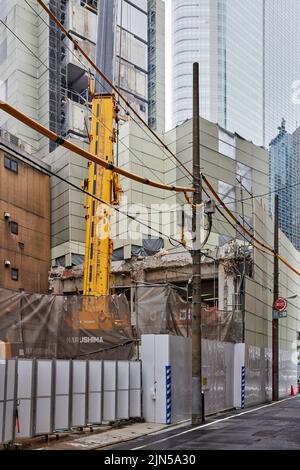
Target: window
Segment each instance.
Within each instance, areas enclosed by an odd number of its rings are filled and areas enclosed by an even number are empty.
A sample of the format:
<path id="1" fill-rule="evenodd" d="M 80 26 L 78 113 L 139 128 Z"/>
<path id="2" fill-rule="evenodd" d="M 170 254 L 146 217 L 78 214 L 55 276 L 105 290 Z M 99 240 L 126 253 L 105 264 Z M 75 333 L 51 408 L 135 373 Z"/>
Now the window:
<path id="1" fill-rule="evenodd" d="M 7 39 L 5 38 L 0 45 L 0 64 L 2 64 L 7 57 Z"/>
<path id="2" fill-rule="evenodd" d="M 56 258 L 55 262 L 56 266 L 60 266 L 65 267 L 66 265 L 65 255 L 61 256 L 57 258 Z"/>
<path id="3" fill-rule="evenodd" d="M 11 271 L 11 279 L 15 281 L 18 281 L 19 275 L 19 270 L 15 268 L 12 268 Z"/>
<path id="4" fill-rule="evenodd" d="M 239 162 L 237 162 L 237 177 L 238 179 L 247 191 L 251 193 L 252 189 L 252 169 L 249 167 Z"/>
<path id="5" fill-rule="evenodd" d="M 18 223 L 12 221 L 10 224 L 11 232 L 12 233 L 18 235 Z"/>
<path id="6" fill-rule="evenodd" d="M 7 16 L 7 4 L 6 0 L 0 0 L 0 19 L 4 21 L 5 21 L 5 20 Z"/>
<path id="7" fill-rule="evenodd" d="M 235 192 L 235 187 L 222 181 L 218 181 L 218 191 L 219 195 L 224 203 L 225 204 L 227 205 L 230 210 L 234 212 L 236 210 L 236 206 L 235 199 L 236 201 Z"/>
<path id="8" fill-rule="evenodd" d="M 84 264 L 84 255 L 78 254 L 77 254 L 72 253 L 71 255 L 72 259 L 72 266 L 76 266 Z"/>
<path id="9" fill-rule="evenodd" d="M 0 80 L 0 99 L 5 100 L 3 101 L 7 101 L 7 80 L 5 81 Z"/>
<path id="10" fill-rule="evenodd" d="M 4 158 L 4 164 L 5 168 L 6 168 L 16 173 L 18 173 L 18 163 L 10 158 L 6 156 Z"/>
<path id="11" fill-rule="evenodd" d="M 219 153 L 229 157 L 230 158 L 235 159 L 236 157 L 235 137 L 234 134 L 229 133 L 220 129 L 219 130 Z"/>

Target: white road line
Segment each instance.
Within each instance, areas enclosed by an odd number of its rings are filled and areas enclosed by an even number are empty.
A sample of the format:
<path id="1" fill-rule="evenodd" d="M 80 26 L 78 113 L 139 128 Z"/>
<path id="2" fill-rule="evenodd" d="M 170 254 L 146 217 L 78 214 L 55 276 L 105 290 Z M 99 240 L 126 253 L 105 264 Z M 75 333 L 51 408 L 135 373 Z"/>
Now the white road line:
<path id="1" fill-rule="evenodd" d="M 297 396 L 293 397 L 289 397 L 281 400 L 277 402 L 275 402 L 253 409 L 249 410 L 223 418 L 216 420 L 206 424 L 195 427 L 179 433 L 172 435 L 160 440 L 154 441 L 145 445 L 141 446 L 131 449 L 132 450 L 138 450 L 151 446 L 155 444 L 161 443 L 173 438 L 205 428 L 221 422 L 226 421 L 230 419 L 257 411 L 269 407 L 280 404 L 281 403 L 285 401 L 297 398 Z M 168 430 L 164 431 L 168 433 Z"/>

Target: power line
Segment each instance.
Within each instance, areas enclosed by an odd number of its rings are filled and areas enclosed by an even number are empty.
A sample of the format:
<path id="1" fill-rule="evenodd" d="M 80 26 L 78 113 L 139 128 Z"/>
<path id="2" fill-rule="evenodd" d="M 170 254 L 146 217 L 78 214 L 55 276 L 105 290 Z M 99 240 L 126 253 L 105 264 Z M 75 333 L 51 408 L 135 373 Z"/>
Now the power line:
<path id="1" fill-rule="evenodd" d="M 112 88 L 124 102 L 130 110 L 150 132 L 162 146 L 165 150 L 166 149 L 169 153 L 192 178 L 192 174 L 163 141 L 154 130 L 149 127 L 149 126 L 137 112 L 124 96 L 118 89 L 106 76 L 100 69 L 90 58 L 86 52 L 81 47 L 78 43 L 57 18 L 44 3 L 42 0 L 37 0 L 40 5 L 66 36 L 82 54 L 84 57 L 94 69 L 98 73 L 102 79 L 106 81 L 108 85 Z"/>
<path id="2" fill-rule="evenodd" d="M 45 66 L 48 71 L 49 71 L 49 69 L 47 65 L 43 62 L 41 60 L 26 44 L 22 39 L 17 36 L 15 32 L 11 30 L 7 24 L 0 18 L 0 22 L 5 26 L 16 39 L 20 41 L 27 50 L 38 60 Z"/>
<path id="3" fill-rule="evenodd" d="M 206 185 L 222 206 L 229 215 L 242 230 L 257 244 L 258 244 L 283 263 L 289 269 L 299 276 L 300 276 L 300 271 L 292 266 L 288 261 L 277 253 L 274 249 L 257 239 L 253 234 L 248 231 L 244 225 L 239 222 L 232 212 L 228 208 L 226 204 L 222 202 L 220 198 L 216 192 L 208 181 L 206 177 L 202 174 L 202 178 Z M 221 210 L 217 208 L 220 213 L 224 216 Z M 258 248 L 257 246 L 254 247 Z"/>
<path id="4" fill-rule="evenodd" d="M 21 158 L 28 161 L 32 164 L 42 169 L 42 170 L 50 175 L 59 179 L 68 185 L 90 197 L 107 206 L 119 213 L 127 217 L 133 221 L 137 222 L 141 225 L 152 231 L 157 233 L 165 239 L 171 240 L 178 243 L 184 247 L 184 244 L 180 243 L 175 238 L 168 236 L 161 231 L 155 228 L 151 227 L 151 225 L 147 224 L 139 219 L 121 210 L 117 207 L 104 201 L 100 198 L 90 193 L 84 189 L 78 186 L 57 174 L 50 170 L 45 168 L 44 166 L 15 150 L 14 151 L 15 153 L 21 156 Z M 0 144 L 9 149 L 9 147 L 4 144 Z"/>
<path id="5" fill-rule="evenodd" d="M 122 145 L 133 155 L 134 155 L 137 160 L 144 166 L 144 163 L 133 150 L 128 147 L 126 143 L 122 140 Z M 40 58 L 34 54 L 32 50 L 27 46 L 25 44 L 16 34 L 14 34 L 17 39 L 23 44 L 24 44 L 29 51 L 39 60 L 41 64 L 45 66 L 49 72 L 49 68 L 42 62 Z M 44 23 L 51 31 L 51 27 L 38 13 L 28 2 L 29 1 L 25 0 L 26 3 L 34 12 Z M 84 98 L 78 92 L 74 91 L 69 88 L 64 88 L 58 81 L 56 82 L 60 85 L 61 89 L 68 91 L 84 100 Z M 67 45 L 65 45 L 66 47 L 69 51 L 81 64 L 88 73 L 89 71 L 85 66 L 85 65 L 75 54 Z M 147 167 L 147 168 L 159 181 L 163 183 L 161 179 L 151 168 Z M 90 113 L 96 117 L 97 117 L 93 112 L 90 108 Z M 102 125 L 107 128 L 104 124 L 103 122 Z M 119 102 L 118 105 L 120 104 Z"/>
<path id="6" fill-rule="evenodd" d="M 36 59 L 40 61 L 41 64 L 45 66 L 47 71 L 49 71 L 49 69 L 45 63 L 28 47 L 20 37 L 16 34 L 1 20 L 0 20 L 3 24 L 24 46 Z M 122 140 L 122 145 L 139 161 L 144 167 L 144 163 L 133 150 L 128 147 L 126 143 Z M 61 83 L 60 85 L 61 89 L 68 91 L 79 97 L 83 100 L 85 99 L 79 94 L 80 93 L 74 91 L 69 88 L 62 87 Z M 51 29 L 50 27 L 35 10 L 28 2 L 29 1 L 25 0 L 27 4 L 46 25 Z M 162 180 L 151 168 L 147 167 L 148 170 L 163 184 L 165 183 Z M 69 48 L 66 46 L 71 53 L 75 56 L 73 51 Z M 96 115 L 90 110 L 90 111 L 96 118 Z M 108 129 L 107 126 L 105 126 L 103 122 L 102 125 Z M 85 65 L 81 62 L 83 66 Z"/>
<path id="7" fill-rule="evenodd" d="M 253 195 L 249 197 L 239 200 L 234 199 L 236 198 L 231 197 L 236 203 L 245 201 L 257 198 L 261 198 L 271 194 L 283 191 L 300 185 L 300 182 L 294 184 L 285 186 L 281 188 L 271 191 L 257 195 Z M 18 35 L 12 31 L 4 21 L 0 19 L 1 23 L 11 32 L 35 58 L 49 71 L 49 67 L 34 53 Z M 201 132 L 207 135 L 212 137 L 216 140 L 225 144 L 229 147 L 236 149 L 236 146 L 207 132 L 202 129 L 201 128 Z M 28 2 L 29 1 L 25 0 L 26 3 L 34 12 L 44 23 L 51 31 L 51 27 Z M 67 48 L 72 54 L 81 64 L 88 73 L 89 71 L 85 65 L 66 44 Z M 122 145 L 124 145 L 144 166 L 144 164 L 134 152 L 122 141 Z M 65 88 L 61 86 L 61 88 L 71 92 L 83 99 L 83 97 L 79 93 L 74 91 L 69 88 Z M 248 152 L 242 149 L 238 150 L 252 157 L 253 157 L 253 153 Z M 162 182 L 162 181 L 154 172 L 151 168 L 147 167 L 147 169 L 151 172 Z M 201 144 L 201 147 L 211 150 L 216 150 L 212 148 Z M 190 146 L 176 153 L 180 153 L 191 148 Z M 182 138 L 186 137 L 192 133 L 190 132 L 185 135 Z M 108 89 L 103 86 L 99 80 L 99 82 L 107 92 Z M 174 143 L 177 141 L 172 141 L 169 145 Z M 135 121 L 138 125 L 140 124 Z"/>
<path id="8" fill-rule="evenodd" d="M 100 75 L 116 92 L 131 110 L 152 133 L 161 143 L 178 162 L 182 166 L 191 174 L 187 168 L 182 164 L 168 147 L 159 137 L 147 124 L 132 107 L 117 89 L 110 81 L 93 62 L 86 53 L 82 49 L 70 34 L 63 26 L 55 16 L 44 4 L 41 0 L 38 0 L 39 3 L 55 22 L 69 39 L 73 42 L 76 47 L 81 51 L 84 56 Z M 235 217 L 232 213 L 222 201 L 218 198 L 220 203 L 236 222 L 245 232 L 249 234 L 249 232 Z M 274 252 L 271 248 L 265 245 L 261 242 L 257 240 L 250 234 L 254 240 L 268 250 Z M 296 272 L 299 273 L 296 269 L 291 267 L 286 260 L 284 260 L 280 257 L 283 262 Z M 6 27 L 7 25 L 1 20 Z M 101 199 L 100 202 L 105 203 Z M 73 183 L 68 182 L 69 185 Z M 126 216 L 130 217 L 127 213 Z M 226 142 L 227 145 L 231 145 L 229 144 Z M 215 192 L 215 196 L 217 196 Z M 159 231 L 155 230 L 159 233 Z M 279 255 L 276 256 L 279 257 Z"/>
<path id="9" fill-rule="evenodd" d="M 41 64 L 45 66 L 48 71 L 50 69 L 41 60 L 13 31 L 1 20 L 1 21 L 9 30 L 24 46 L 33 56 L 39 60 Z M 38 13 L 28 2 L 29 1 L 25 0 L 26 3 L 34 12 L 44 23 L 47 27 L 51 30 L 50 26 Z M 236 147 L 232 145 L 221 139 L 217 139 L 216 137 L 209 133 L 203 130 L 200 131 L 214 138 L 218 141 L 222 142 L 231 147 L 236 148 Z M 132 149 L 130 149 L 122 140 L 122 145 L 124 145 L 135 157 L 139 161 L 140 161 L 143 166 L 145 164 L 141 160 Z M 78 60 L 88 73 L 89 71 L 85 65 L 66 44 L 67 48 L 72 54 Z M 157 176 L 151 168 L 147 167 L 150 172 L 163 183 L 163 182 L 159 176 Z M 69 90 L 72 93 L 76 94 L 82 99 L 84 98 L 78 93 L 73 91 L 69 88 L 65 88 L 65 90 Z M 272 193 L 270 192 L 262 195 L 252 196 L 256 198 L 265 196 Z M 210 147 L 205 146 L 201 144 L 202 147 L 212 150 L 215 150 Z M 241 149 L 240 150 L 246 153 L 252 156 L 254 155 Z M 241 202 L 232 197 L 231 197 L 235 202 Z M 179 153 L 190 148 L 191 147 L 187 147 L 187 148 L 180 151 Z M 241 201 L 249 200 L 251 197 L 249 198 L 245 198 Z M 190 135 L 190 132 L 183 137 Z M 91 111 L 93 115 L 95 114 Z M 299 185 L 300 183 L 295 184 Z"/>
<path id="10" fill-rule="evenodd" d="M 4 110 L 15 117 L 18 115 L 17 119 L 33 128 L 43 135 L 54 141 L 59 145 L 61 145 L 91 161 L 93 161 L 103 167 L 134 180 L 147 185 L 162 189 L 174 191 L 180 191 L 185 189 L 183 188 L 179 188 L 173 185 L 167 185 L 163 183 L 158 183 L 156 182 L 132 173 L 125 170 L 112 164 L 108 164 L 106 161 L 75 145 L 54 133 L 37 122 L 18 111 L 10 105 L 2 101 L 0 105 Z M 186 188 L 186 191 L 194 191 L 194 188 Z"/>

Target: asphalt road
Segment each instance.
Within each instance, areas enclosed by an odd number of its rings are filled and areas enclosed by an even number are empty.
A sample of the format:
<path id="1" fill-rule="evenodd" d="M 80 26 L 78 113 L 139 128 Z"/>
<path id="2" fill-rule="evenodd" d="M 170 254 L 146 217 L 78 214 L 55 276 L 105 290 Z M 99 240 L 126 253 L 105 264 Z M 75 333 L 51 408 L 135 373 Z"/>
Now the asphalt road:
<path id="1" fill-rule="evenodd" d="M 300 450 L 300 397 L 296 396 L 279 402 L 265 405 L 259 405 L 254 408 L 243 410 L 207 421 L 204 426 L 194 428 L 190 425 L 178 427 L 166 432 L 141 438 L 109 448 L 119 450 L 236 450 Z"/>

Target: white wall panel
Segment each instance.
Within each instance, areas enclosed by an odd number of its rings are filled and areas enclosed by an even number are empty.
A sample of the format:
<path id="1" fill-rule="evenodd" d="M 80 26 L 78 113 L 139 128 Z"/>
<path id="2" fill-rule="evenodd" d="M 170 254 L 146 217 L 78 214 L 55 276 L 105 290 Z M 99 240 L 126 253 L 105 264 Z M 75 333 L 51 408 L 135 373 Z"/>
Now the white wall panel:
<path id="1" fill-rule="evenodd" d="M 53 364 L 52 360 L 36 360 L 36 388 L 35 407 L 34 434 L 37 435 L 52 433 L 53 429 L 53 413 L 52 415 L 53 407 Z"/>
<path id="2" fill-rule="evenodd" d="M 117 417 L 117 361 L 103 361 L 103 421 L 115 421 Z"/>
<path id="3" fill-rule="evenodd" d="M 140 361 L 130 361 L 130 418 L 142 417 L 141 400 L 142 388 L 142 384 L 141 377 L 142 379 L 141 363 Z"/>
<path id="4" fill-rule="evenodd" d="M 98 361 L 89 361 L 88 370 L 88 379 L 89 383 L 88 390 L 88 423 L 93 424 L 101 424 L 102 420 L 102 396 L 103 374 L 103 365 L 102 361 Z"/>
<path id="5" fill-rule="evenodd" d="M 4 438 L 4 406 L 6 391 L 6 385 L 7 365 L 6 360 L 0 360 L 0 443 L 2 443 Z"/>
<path id="6" fill-rule="evenodd" d="M 147 422 L 167 423 L 170 424 L 190 417 L 191 395 L 191 341 L 189 339 L 167 335 L 142 335 L 142 345 L 141 349 L 142 369 L 143 405 L 143 416 Z M 171 391 L 168 387 L 168 381 L 167 374 L 170 379 Z"/>
<path id="7" fill-rule="evenodd" d="M 16 387 L 17 373 L 17 369 L 16 360 L 12 359 L 7 361 L 7 368 L 6 391 L 6 400 L 4 414 L 5 424 L 3 441 L 6 442 L 12 441 L 14 437 L 15 427 L 14 428 L 15 419 L 16 393 L 17 391 Z"/>
<path id="8" fill-rule="evenodd" d="M 130 396 L 130 368 L 129 361 L 118 361 L 117 364 L 117 419 L 129 419 L 130 415 L 129 411 L 130 407 L 130 402 L 129 404 Z"/>
<path id="9" fill-rule="evenodd" d="M 19 359 L 17 363 L 18 377 L 17 390 L 18 410 L 20 426 L 20 432 L 16 431 L 16 437 L 32 437 L 33 433 L 33 379 L 34 367 L 33 360 L 29 359 Z"/>
<path id="10" fill-rule="evenodd" d="M 144 419 L 148 422 L 155 422 L 155 399 L 156 395 L 155 390 L 156 390 L 155 383 L 155 335 L 142 335 L 141 351 L 142 371 L 143 401 L 143 415 Z"/>
<path id="11" fill-rule="evenodd" d="M 70 361 L 66 360 L 57 360 L 55 367 L 55 392 L 54 415 L 54 429 L 56 430 L 69 429 L 70 425 Z"/>
<path id="12" fill-rule="evenodd" d="M 82 427 L 86 425 L 87 419 L 86 413 L 87 395 L 87 361 L 83 360 L 73 360 L 72 363 L 72 413 L 71 426 L 76 427 Z"/>

